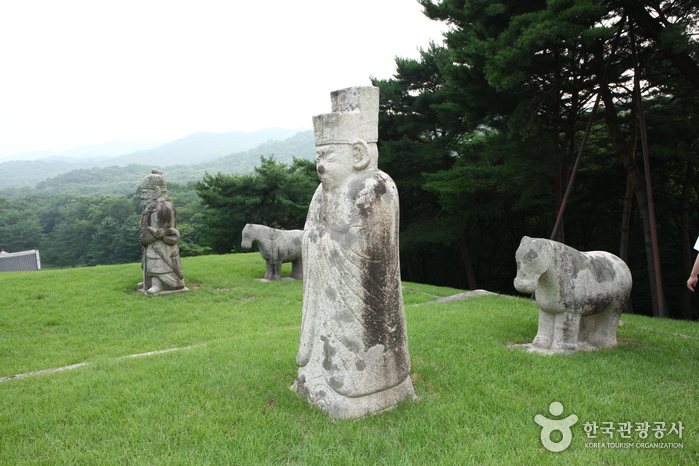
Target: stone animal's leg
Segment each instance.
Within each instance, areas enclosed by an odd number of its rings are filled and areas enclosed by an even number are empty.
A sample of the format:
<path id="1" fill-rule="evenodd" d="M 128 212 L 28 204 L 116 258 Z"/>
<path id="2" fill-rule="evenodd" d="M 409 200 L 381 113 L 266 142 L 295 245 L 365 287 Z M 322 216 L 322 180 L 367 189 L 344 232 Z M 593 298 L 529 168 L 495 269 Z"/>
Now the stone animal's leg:
<path id="1" fill-rule="evenodd" d="M 290 275 L 290 277 L 296 280 L 302 280 L 303 276 L 302 259 L 298 259 L 292 262 L 292 269 Z"/>
<path id="2" fill-rule="evenodd" d="M 580 322 L 578 337 L 578 342 L 583 345 L 589 345 L 589 343 L 596 331 L 598 323 L 599 314 L 591 314 L 593 315 L 582 316 Z"/>
<path id="3" fill-rule="evenodd" d="M 281 280 L 281 261 L 273 260 L 271 259 L 266 262 L 266 273 L 264 279 L 271 281 L 276 281 Z"/>
<path id="4" fill-rule="evenodd" d="M 536 336 L 532 343 L 532 346 L 543 349 L 547 349 L 551 346 L 553 335 L 555 320 L 555 315 L 545 312 L 540 309 L 539 312 L 538 328 Z"/>
<path id="5" fill-rule="evenodd" d="M 579 350 L 578 339 L 581 316 L 577 314 L 565 312 L 556 315 L 553 340 L 550 349 L 555 352 L 572 352 Z"/>
<path id="6" fill-rule="evenodd" d="M 594 330 L 590 334 L 587 343 L 594 348 L 608 348 L 616 346 L 617 342 L 616 333 L 621 312 L 621 311 L 614 306 L 611 307 L 596 315 L 596 324 Z"/>

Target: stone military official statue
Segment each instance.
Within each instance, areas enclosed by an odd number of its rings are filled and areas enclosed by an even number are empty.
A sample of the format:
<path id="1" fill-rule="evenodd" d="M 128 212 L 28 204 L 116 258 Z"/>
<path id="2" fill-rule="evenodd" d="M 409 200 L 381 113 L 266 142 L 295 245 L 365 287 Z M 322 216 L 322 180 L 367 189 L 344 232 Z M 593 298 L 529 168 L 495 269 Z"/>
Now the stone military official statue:
<path id="1" fill-rule="evenodd" d="M 139 239 L 142 246 L 142 258 L 143 282 L 138 284 L 138 288 L 146 294 L 160 294 L 179 291 L 188 291 L 184 284 L 178 244 L 180 236 L 179 232 L 176 228 L 176 214 L 175 207 L 167 196 L 166 184 L 161 171 L 154 170 L 145 177 L 141 185 L 141 203 L 144 208 L 142 215 L 139 234 Z"/>
<path id="2" fill-rule="evenodd" d="M 392 408 L 400 401 L 415 396 L 410 376 L 410 362 L 401 287 L 398 245 L 399 217 L 398 192 L 392 179 L 378 168 L 378 122 L 379 88 L 369 86 L 344 89 L 331 93 L 332 113 L 316 116 L 313 121 L 317 151 L 317 172 L 321 182 L 310 204 L 302 244 L 304 283 L 302 325 L 297 361 L 300 366 L 292 388 L 335 418 L 354 418 Z"/>

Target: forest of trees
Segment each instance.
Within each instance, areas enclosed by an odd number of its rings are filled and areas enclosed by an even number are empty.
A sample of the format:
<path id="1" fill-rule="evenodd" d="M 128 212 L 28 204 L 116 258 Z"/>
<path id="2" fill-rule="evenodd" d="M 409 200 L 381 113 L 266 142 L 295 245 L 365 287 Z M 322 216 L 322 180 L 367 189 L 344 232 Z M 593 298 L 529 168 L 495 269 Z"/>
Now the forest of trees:
<path id="1" fill-rule="evenodd" d="M 6 252 L 15 252 L 35 248 L 39 249 L 43 265 L 49 267 L 71 267 L 86 265 L 106 265 L 141 261 L 141 249 L 138 239 L 141 211 L 139 195 L 135 186 L 132 195 L 109 195 L 49 194 L 36 192 L 19 198 L 7 199 L 0 197 L 0 245 Z M 177 206 L 178 226 L 182 236 L 180 243 L 183 255 L 193 255 L 210 253 L 210 249 L 201 246 L 201 209 L 199 200 L 192 184 L 180 185 L 172 183 L 168 185 L 168 193 Z"/>
<path id="2" fill-rule="evenodd" d="M 519 1 L 420 0 L 428 17 L 451 25 L 444 46 L 433 45 L 417 60 L 398 60 L 395 79 L 374 82 L 382 89 L 381 167 L 395 178 L 402 197 L 402 249 L 405 280 L 437 281 L 454 286 L 510 291 L 514 267 L 513 254 L 522 235 L 551 237 L 582 250 L 605 249 L 626 259 L 634 275 L 633 311 L 652 315 L 695 318 L 685 284 L 693 258 L 691 246 L 699 231 L 697 193 L 695 185 L 699 106 L 699 50 L 696 39 L 699 5 L 692 1 L 658 1 L 523 0 Z M 565 198 L 568 204 L 557 231 L 553 229 Z M 567 186 L 575 172 L 575 182 L 566 197 Z M 579 171 L 573 172 L 580 152 Z"/>
<path id="3" fill-rule="evenodd" d="M 290 166 L 264 155 L 251 174 L 245 175 L 206 174 L 201 181 L 182 184 L 167 182 L 168 194 L 176 208 L 178 229 L 181 235 L 179 244 L 182 256 L 236 252 L 240 251 L 241 231 L 246 223 L 259 223 L 280 228 L 302 228 L 310 200 L 318 183 L 314 163 L 305 159 L 294 159 Z M 114 195 L 50 194 L 39 191 L 12 199 L 0 197 L 0 245 L 5 251 L 14 252 L 35 248 L 39 249 L 44 265 L 50 267 L 68 267 L 117 264 L 141 261 L 141 251 L 138 234 L 142 210 L 137 183 L 129 195 Z"/>
<path id="4" fill-rule="evenodd" d="M 289 165 L 275 161 L 273 157 L 264 157 L 250 175 L 239 176 L 218 174 L 214 175 L 206 174 L 202 180 L 194 184 L 204 206 L 204 232 L 208 240 L 207 244 L 216 253 L 225 253 L 241 251 L 242 230 L 247 223 L 260 224 L 279 229 L 303 229 L 311 198 L 318 185 L 318 180 L 314 162 L 304 159 L 296 159 Z"/>
<path id="5" fill-rule="evenodd" d="M 432 44 L 417 60 L 397 58 L 394 79 L 373 81 L 381 90 L 379 166 L 395 180 L 401 197 L 401 261 L 404 280 L 469 289 L 482 288 L 513 295 L 514 253 L 522 236 L 550 237 L 581 250 L 608 250 L 626 260 L 634 276 L 631 312 L 695 320 L 699 314 L 685 283 L 695 256 L 691 248 L 699 231 L 699 180 L 696 163 L 699 147 L 699 48 L 697 44 L 699 5 L 688 1 L 584 0 L 420 0 L 427 16 L 450 25 L 443 44 Z M 208 174 L 195 183 L 167 184 L 177 210 L 183 255 L 238 252 L 244 223 L 260 223 L 282 229 L 302 228 L 309 202 L 318 182 L 313 162 L 296 158 L 288 164 L 265 156 L 249 175 Z M 140 249 L 136 240 L 140 210 L 136 191 L 126 196 L 28 194 L 0 200 L 0 245 L 9 251 L 40 247 L 44 261 L 61 267 L 139 261 Z"/>

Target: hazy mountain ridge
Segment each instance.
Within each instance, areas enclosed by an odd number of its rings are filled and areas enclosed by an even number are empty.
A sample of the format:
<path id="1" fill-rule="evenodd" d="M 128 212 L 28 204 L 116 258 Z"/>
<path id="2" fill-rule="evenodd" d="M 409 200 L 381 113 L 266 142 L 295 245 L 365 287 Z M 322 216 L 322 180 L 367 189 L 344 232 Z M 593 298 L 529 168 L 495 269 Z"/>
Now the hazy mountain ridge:
<path id="1" fill-rule="evenodd" d="M 209 162 L 194 164 L 165 166 L 156 164 L 144 165 L 142 159 L 140 164 L 130 164 L 124 167 L 119 166 L 80 168 L 46 179 L 36 184 L 36 190 L 40 192 L 83 194 L 107 193 L 112 194 L 127 194 L 136 192 L 144 177 L 154 168 L 161 169 L 168 183 L 184 183 L 201 179 L 206 172 L 213 174 L 219 172 L 227 174 L 243 174 L 251 172 L 254 167 L 259 165 L 260 156 L 274 156 L 275 160 L 285 163 L 290 163 L 295 158 L 315 159 L 315 148 L 313 130 L 298 133 L 283 141 L 270 141 L 248 151 L 229 155 Z"/>
<path id="2" fill-rule="evenodd" d="M 81 168 L 87 168 L 95 165 L 90 161 L 86 162 L 72 161 L 67 161 L 63 159 L 56 159 L 51 157 L 40 160 L 26 161 L 13 161 L 0 163 L 0 188 L 33 186 L 40 181 L 53 176 L 73 170 Z"/>
<path id="3" fill-rule="evenodd" d="M 112 142 L 83 146 L 63 151 L 32 151 L 0 157 L 0 163 L 15 161 L 33 161 L 48 158 L 52 158 L 69 159 L 74 162 L 78 159 L 101 159 L 119 156 L 153 148 L 162 145 L 163 141 L 158 142 L 152 141 L 112 141 Z"/>
<path id="4" fill-rule="evenodd" d="M 195 133 L 178 140 L 167 143 L 152 149 L 116 157 L 108 161 L 108 165 L 127 165 L 135 163 L 143 163 L 146 157 L 151 164 L 162 166 L 186 165 L 214 160 L 228 155 L 245 151 L 265 143 L 271 139 L 284 141 L 300 131 L 277 128 L 268 128 L 257 132 L 251 133 L 235 131 L 226 133 L 217 133 L 205 132 Z"/>
<path id="5" fill-rule="evenodd" d="M 74 191 L 69 187 L 82 187 L 78 191 L 86 194 L 100 191 L 99 186 L 107 184 L 124 184 L 118 191 L 123 192 L 134 176 L 134 172 L 140 172 L 140 179 L 153 168 L 159 168 L 166 172 L 166 178 L 175 182 L 184 182 L 199 179 L 205 172 L 237 174 L 247 173 L 258 164 L 260 155 L 268 156 L 274 154 L 276 159 L 282 161 L 291 161 L 292 155 L 301 158 L 314 158 L 314 151 L 312 131 L 304 131 L 269 128 L 255 133 L 232 132 L 228 133 L 196 133 L 157 147 L 115 157 L 71 158 L 66 156 L 67 151 L 37 160 L 21 160 L 0 162 L 0 189 L 7 192 L 23 187 L 35 187 L 40 190 Z M 120 172 L 119 168 L 129 168 Z"/>

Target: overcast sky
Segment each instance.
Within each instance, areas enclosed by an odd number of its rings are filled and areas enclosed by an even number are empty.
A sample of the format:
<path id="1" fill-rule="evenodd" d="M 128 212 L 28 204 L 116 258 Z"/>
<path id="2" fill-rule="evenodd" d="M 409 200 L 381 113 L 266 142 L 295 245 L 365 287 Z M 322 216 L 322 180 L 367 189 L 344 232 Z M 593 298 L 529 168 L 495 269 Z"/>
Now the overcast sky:
<path id="1" fill-rule="evenodd" d="M 346 87 L 370 84 L 370 76 L 386 79 L 395 74 L 395 57 L 418 58 L 420 48 L 426 48 L 431 40 L 441 41 L 446 25 L 425 18 L 416 0 L 264 0 L 111 0 L 20 0 L 4 2 L 0 14 L 0 156 L 36 150 L 61 151 L 81 146 L 113 141 L 174 140 L 195 132 L 255 131 L 274 126 L 295 129 L 311 128 L 311 116 L 330 111 L 329 92 Z"/>

